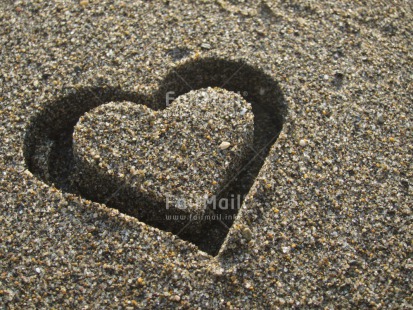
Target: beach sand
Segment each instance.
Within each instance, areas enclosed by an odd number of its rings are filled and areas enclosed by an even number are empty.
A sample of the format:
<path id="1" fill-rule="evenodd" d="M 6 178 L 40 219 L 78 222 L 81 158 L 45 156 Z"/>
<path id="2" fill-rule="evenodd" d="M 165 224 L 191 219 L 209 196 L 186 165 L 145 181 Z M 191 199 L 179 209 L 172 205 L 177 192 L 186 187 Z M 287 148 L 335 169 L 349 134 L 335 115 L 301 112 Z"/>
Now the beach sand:
<path id="1" fill-rule="evenodd" d="M 38 1 L 0 2 L 1 65 L 0 70 L 0 159 L 0 303 L 6 309 L 68 308 L 72 309 L 135 308 L 241 309 L 302 308 L 408 308 L 413 306 L 412 209 L 413 167 L 412 100 L 413 96 L 412 5 L 407 1 L 370 1 L 367 5 L 361 2 L 280 0 L 244 1 L 239 0 L 195 1 L 81 1 L 48 2 Z M 239 177 L 229 190 L 245 196 L 240 210 L 229 214 L 236 219 L 213 222 L 194 239 L 182 232 L 168 232 L 168 227 L 156 227 L 127 214 L 114 202 L 126 193 L 94 190 L 85 195 L 74 184 L 72 142 L 72 130 L 85 112 L 105 103 L 126 101 L 146 105 L 155 110 L 163 110 L 170 98 L 205 87 L 219 87 L 238 94 L 251 104 L 254 115 L 254 142 L 251 148 L 253 164 L 243 171 L 240 163 Z"/>

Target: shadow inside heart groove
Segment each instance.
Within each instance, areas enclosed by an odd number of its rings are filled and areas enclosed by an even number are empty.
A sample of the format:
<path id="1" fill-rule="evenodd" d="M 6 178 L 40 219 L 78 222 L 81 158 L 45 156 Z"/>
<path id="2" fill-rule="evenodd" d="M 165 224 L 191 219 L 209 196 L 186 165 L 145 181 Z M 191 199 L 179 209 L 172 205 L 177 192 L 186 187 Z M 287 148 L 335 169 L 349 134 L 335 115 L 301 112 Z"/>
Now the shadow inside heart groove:
<path id="1" fill-rule="evenodd" d="M 286 110 L 282 93 L 278 85 L 271 77 L 260 70 L 240 61 L 230 61 L 213 58 L 191 60 L 171 70 L 150 97 L 123 91 L 119 88 L 104 86 L 79 89 L 65 96 L 44 104 L 44 109 L 32 119 L 26 133 L 24 145 L 24 155 L 28 169 L 41 180 L 47 184 L 52 184 L 63 191 L 79 195 L 86 199 L 105 204 L 109 207 L 117 209 L 121 212 L 135 217 L 149 225 L 177 234 L 180 238 L 191 242 L 210 255 L 217 254 L 239 209 L 214 210 L 215 215 L 222 220 L 209 220 L 199 229 L 191 230 L 190 225 L 184 229 L 178 229 L 168 221 L 137 215 L 131 207 L 135 201 L 128 201 L 127 186 L 113 182 L 105 185 L 101 191 L 77 188 L 74 178 L 74 160 L 72 146 L 72 136 L 75 125 L 83 114 L 100 105 L 113 101 L 127 101 L 146 105 L 155 110 L 160 110 L 166 107 L 167 92 L 173 92 L 174 99 L 191 90 L 209 87 L 220 87 L 238 93 L 251 104 L 254 115 L 254 149 L 245 161 L 235 179 L 225 188 L 221 189 L 222 193 L 219 198 L 242 197 L 241 203 L 249 191 L 271 147 L 281 130 Z"/>

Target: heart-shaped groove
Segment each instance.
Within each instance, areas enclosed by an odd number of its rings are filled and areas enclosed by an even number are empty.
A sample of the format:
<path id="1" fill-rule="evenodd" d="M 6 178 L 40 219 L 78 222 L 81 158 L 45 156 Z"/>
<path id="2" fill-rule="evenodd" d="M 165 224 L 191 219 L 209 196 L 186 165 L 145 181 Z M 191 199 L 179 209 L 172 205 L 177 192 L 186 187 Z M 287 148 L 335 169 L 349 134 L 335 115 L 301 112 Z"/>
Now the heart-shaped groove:
<path id="1" fill-rule="evenodd" d="M 249 191 L 282 127 L 286 109 L 283 96 L 277 82 L 264 72 L 242 61 L 230 61 L 214 58 L 206 58 L 188 61 L 172 69 L 150 96 L 124 91 L 117 87 L 103 86 L 78 89 L 53 101 L 44 103 L 44 109 L 32 118 L 26 133 L 23 150 L 28 169 L 41 180 L 47 184 L 55 186 L 63 191 L 80 195 L 86 199 L 105 204 L 126 214 L 135 216 L 128 206 L 132 203 L 124 197 L 131 197 L 127 192 L 131 190 L 114 180 L 112 184 L 105 184 L 102 190 L 82 190 L 76 185 L 74 163 L 72 137 L 75 125 L 83 114 L 103 104 L 124 101 L 145 105 L 154 110 L 163 110 L 172 94 L 174 98 L 193 90 L 210 87 L 219 87 L 239 94 L 251 104 L 254 117 L 254 139 L 250 154 L 240 167 L 230 182 L 221 188 L 219 198 L 231 201 L 236 197 L 241 197 L 234 206 L 238 208 L 216 209 L 213 219 L 206 221 L 202 228 L 196 230 L 186 229 L 175 231 L 173 221 L 155 221 L 149 216 L 138 219 L 148 224 L 166 231 L 171 231 L 184 240 L 191 242 L 210 255 L 216 255 L 219 251 L 242 203 Z"/>

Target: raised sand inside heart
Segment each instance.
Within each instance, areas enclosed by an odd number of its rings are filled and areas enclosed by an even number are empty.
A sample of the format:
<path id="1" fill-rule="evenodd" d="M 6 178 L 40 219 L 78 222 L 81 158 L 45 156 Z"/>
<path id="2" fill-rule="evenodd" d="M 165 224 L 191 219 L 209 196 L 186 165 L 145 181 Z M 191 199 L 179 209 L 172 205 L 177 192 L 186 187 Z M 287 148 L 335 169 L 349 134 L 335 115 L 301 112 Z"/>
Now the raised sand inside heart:
<path id="1" fill-rule="evenodd" d="M 116 190 L 116 186 L 126 186 L 128 190 L 126 195 L 132 195 L 134 203 L 131 207 L 137 209 L 138 218 L 140 212 L 146 217 L 151 216 L 151 212 L 158 217 L 169 213 L 201 215 L 205 212 L 205 201 L 220 192 L 239 169 L 253 141 L 253 115 L 250 105 L 239 94 L 216 88 L 209 88 L 189 92 L 179 97 L 168 107 L 161 111 L 155 111 L 145 106 L 128 102 L 114 102 L 102 105 L 85 114 L 76 125 L 73 137 L 73 147 L 78 175 L 79 187 L 86 191 L 102 191 L 105 196 Z"/>

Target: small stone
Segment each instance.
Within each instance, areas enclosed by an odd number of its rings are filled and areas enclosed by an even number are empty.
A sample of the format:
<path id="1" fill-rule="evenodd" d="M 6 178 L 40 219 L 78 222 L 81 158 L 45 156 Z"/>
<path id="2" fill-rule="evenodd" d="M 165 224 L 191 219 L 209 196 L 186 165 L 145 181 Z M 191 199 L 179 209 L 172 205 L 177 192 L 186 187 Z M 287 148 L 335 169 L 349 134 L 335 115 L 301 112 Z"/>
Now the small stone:
<path id="1" fill-rule="evenodd" d="M 307 144 L 307 140 L 306 139 L 302 139 L 299 141 L 299 145 L 302 147 L 306 146 Z"/>
<path id="2" fill-rule="evenodd" d="M 253 290 L 254 289 L 251 283 L 247 281 L 244 283 L 244 287 L 249 290 Z"/>
<path id="3" fill-rule="evenodd" d="M 136 167 L 134 166 L 132 166 L 129 171 L 131 175 L 136 175 L 137 173 Z"/>
<path id="4" fill-rule="evenodd" d="M 217 276 L 222 276 L 224 272 L 224 269 L 222 268 L 215 268 L 214 270 L 213 268 L 213 273 Z"/>
<path id="5" fill-rule="evenodd" d="M 178 295 L 173 295 L 171 298 L 172 301 L 179 302 L 181 299 L 182 298 Z"/>
<path id="6" fill-rule="evenodd" d="M 282 247 L 282 252 L 285 253 L 285 254 L 290 252 L 290 247 L 288 246 L 284 247 Z"/>
<path id="7" fill-rule="evenodd" d="M 208 50 L 212 48 L 212 46 L 208 43 L 202 43 L 201 46 L 203 49 L 207 49 Z"/>
<path id="8" fill-rule="evenodd" d="M 251 230 L 247 227 L 243 229 L 241 233 L 244 238 L 248 241 L 250 241 L 252 238 L 252 234 Z"/>
<path id="9" fill-rule="evenodd" d="M 379 114 L 377 117 L 377 123 L 381 125 L 384 124 L 384 119 L 382 114 Z"/>
<path id="10" fill-rule="evenodd" d="M 224 150 L 230 147 L 231 144 L 229 143 L 231 142 L 223 141 L 219 146 L 220 149 L 223 150 Z"/>

